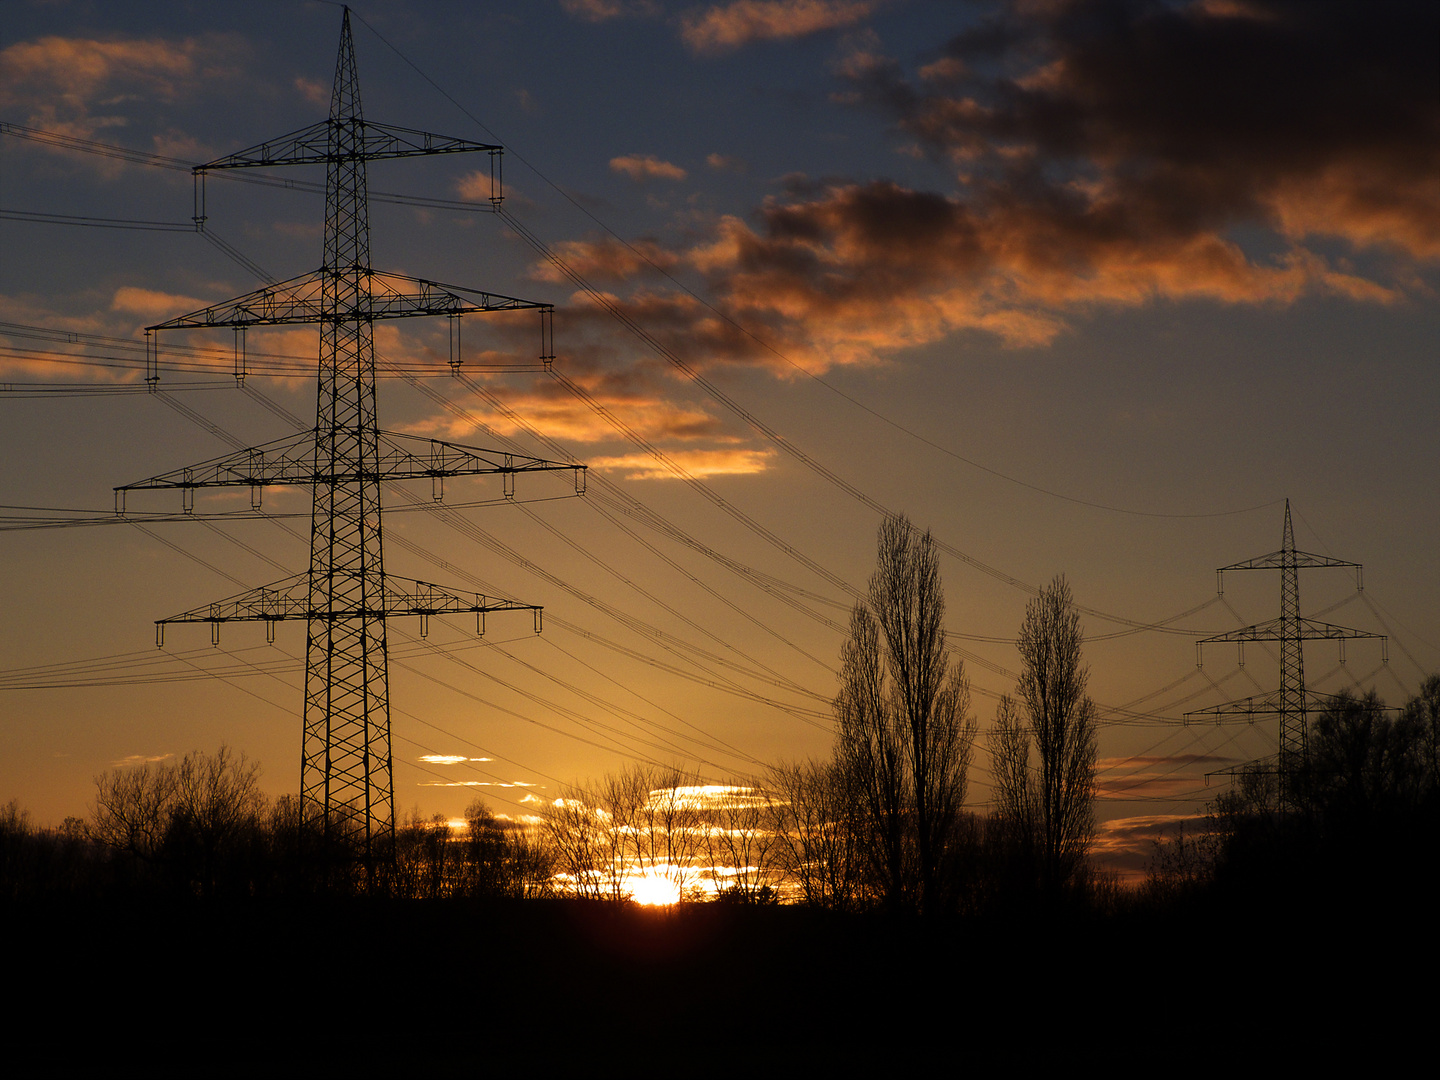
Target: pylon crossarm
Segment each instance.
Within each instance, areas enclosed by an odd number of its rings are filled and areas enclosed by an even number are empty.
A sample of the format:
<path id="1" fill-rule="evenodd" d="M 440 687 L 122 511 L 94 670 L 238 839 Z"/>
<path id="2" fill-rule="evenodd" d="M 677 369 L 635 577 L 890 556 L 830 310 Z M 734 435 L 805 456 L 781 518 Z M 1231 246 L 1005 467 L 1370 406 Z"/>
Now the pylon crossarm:
<path id="1" fill-rule="evenodd" d="M 440 283 L 393 273 L 372 272 L 369 276 L 370 288 L 369 313 L 374 319 L 466 314 L 520 310 L 553 310 L 552 305 L 477 289 Z"/>
<path id="2" fill-rule="evenodd" d="M 1265 695 L 1238 700 L 1207 708 L 1189 711 L 1182 715 L 1187 723 L 1194 718 L 1208 718 L 1219 724 L 1224 718 L 1243 717 L 1249 719 L 1271 717 L 1279 714 L 1281 708 L 1278 693 L 1274 692 Z"/>
<path id="3" fill-rule="evenodd" d="M 217 624 L 235 621 L 333 620 L 372 617 L 422 616 L 515 611 L 532 611 L 538 628 L 543 607 L 472 592 L 464 592 L 418 580 L 386 575 L 379 609 L 356 610 L 335 606 L 319 607 L 312 602 L 308 574 L 301 574 L 157 621 L 157 641 L 164 641 L 160 631 L 165 625 L 183 623 L 204 623 Z"/>
<path id="4" fill-rule="evenodd" d="M 543 607 L 476 593 L 464 593 L 431 583 L 387 575 L 384 592 L 385 615 L 389 616 L 410 615 L 434 615 L 527 610 L 538 613 Z"/>
<path id="5" fill-rule="evenodd" d="M 584 492 L 587 467 L 579 464 L 546 460 L 513 453 L 458 444 L 395 432 L 381 431 L 380 436 L 380 476 L 385 479 L 410 479 L 495 473 L 509 474 L 548 471 L 574 471 L 577 494 Z M 416 451 L 407 450 L 405 443 L 416 445 Z"/>
<path id="6" fill-rule="evenodd" d="M 1237 629 L 1202 639 L 1197 642 L 1197 646 L 1211 643 L 1278 640 L 1281 636 L 1281 620 L 1277 619 L 1268 622 Z"/>
<path id="7" fill-rule="evenodd" d="M 498 152 L 503 147 L 396 126 L 366 121 L 357 117 L 331 118 L 196 167 L 192 171 L 198 175 L 213 171 L 242 168 L 332 163 L 358 156 L 371 160 L 481 151 Z M 349 148 L 344 156 L 336 153 L 330 129 L 338 124 L 347 128 L 345 140 L 339 140 Z"/>
<path id="8" fill-rule="evenodd" d="M 1330 567 L 1359 568 L 1362 564 L 1299 551 L 1286 551 L 1282 550 L 1231 565 L 1219 568 L 1219 572 L 1256 569 L 1279 569 L 1289 565 L 1299 568 L 1313 568 Z"/>
<path id="9" fill-rule="evenodd" d="M 240 486 L 257 487 L 294 484 L 313 484 L 317 478 L 314 458 L 315 437 L 313 430 L 300 433 L 116 488 L 116 513 L 124 513 L 124 493 L 134 490 Z"/>
<path id="10" fill-rule="evenodd" d="M 1386 635 L 1379 634 L 1333 624 L 1324 623 L 1301 617 L 1298 621 L 1301 628 L 1300 636 L 1306 640 L 1327 639 L 1375 639 L 1386 640 Z"/>
<path id="11" fill-rule="evenodd" d="M 1276 641 L 1287 637 L 1308 640 L 1343 639 L 1384 639 L 1383 635 L 1303 618 L 1293 619 L 1277 619 L 1202 639 L 1196 644 L 1254 641 Z"/>
<path id="12" fill-rule="evenodd" d="M 138 490 L 182 489 L 187 493 L 185 511 L 192 512 L 194 489 L 218 487 L 249 487 L 256 490 L 251 508 L 259 509 L 258 489 L 271 486 L 328 485 L 357 480 L 413 480 L 499 473 L 505 476 L 504 494 L 514 497 L 513 474 L 548 471 L 574 471 L 576 493 L 585 493 L 586 466 L 473 447 L 383 431 L 374 472 L 348 465 L 339 469 L 316 454 L 316 435 L 311 430 L 116 488 L 116 514 L 126 513 L 126 493 Z M 413 452 L 404 443 L 417 444 Z"/>
<path id="13" fill-rule="evenodd" d="M 440 284 L 397 274 L 365 272 L 368 295 L 350 311 L 327 310 L 324 298 L 324 280 L 328 272 L 324 268 L 254 291 L 228 301 L 146 327 L 147 334 L 163 330 L 305 324 L 339 321 L 377 320 L 441 315 L 452 316 L 516 310 L 539 310 L 544 314 L 553 310 L 552 305 L 490 292 Z"/>
<path id="14" fill-rule="evenodd" d="M 1278 691 L 1264 695 L 1242 699 L 1203 709 L 1188 711 L 1182 715 L 1188 723 L 1193 718 L 1208 718 L 1219 724 L 1226 718 L 1244 717 L 1250 719 L 1274 717 L 1282 713 L 1282 705 Z M 1330 705 L 1342 700 L 1342 695 L 1311 690 L 1305 692 L 1305 707 L 1307 712 L 1318 712 Z"/>
<path id="15" fill-rule="evenodd" d="M 308 574 L 301 574 L 239 594 L 187 612 L 156 621 L 157 627 L 174 623 L 219 623 L 233 621 L 278 621 L 309 618 L 311 614 Z"/>

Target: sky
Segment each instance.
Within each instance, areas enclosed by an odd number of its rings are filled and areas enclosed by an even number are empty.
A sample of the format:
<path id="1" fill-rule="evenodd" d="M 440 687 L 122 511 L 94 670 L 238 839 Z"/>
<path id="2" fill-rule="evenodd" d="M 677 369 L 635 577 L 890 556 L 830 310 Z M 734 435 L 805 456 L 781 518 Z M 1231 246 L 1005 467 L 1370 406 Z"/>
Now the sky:
<path id="1" fill-rule="evenodd" d="M 871 574 L 881 513 L 901 511 L 940 542 L 950 642 L 965 661 L 982 733 L 1020 664 L 1013 641 L 1033 590 L 1064 574 L 1081 609 L 1100 728 L 1100 849 L 1133 869 L 1158 823 L 1202 812 L 1234 766 L 1275 752 L 1274 722 L 1186 723 L 1185 713 L 1275 688 L 1276 652 L 1211 645 L 1197 668 L 1195 640 L 1279 616 L 1278 575 L 1213 571 L 1278 549 L 1287 498 L 1299 549 L 1364 564 L 1363 592 L 1344 569 L 1302 573 L 1303 614 L 1388 638 L 1306 646 L 1306 682 L 1317 690 L 1374 689 L 1397 705 L 1439 666 L 1440 400 L 1440 15 L 1432 4 L 1125 0 L 938 3 L 925 0 L 564 0 L 523 4 L 373 2 L 352 16 L 366 119 L 503 146 L 504 215 L 490 213 L 486 154 L 372 164 L 372 262 L 375 268 L 555 304 L 555 364 L 543 368 L 534 316 L 464 320 L 457 378 L 443 319 L 378 327 L 383 428 L 589 465 L 583 498 L 563 474 L 521 476 L 512 502 L 492 477 L 387 489 L 386 571 L 545 606 L 542 635 L 524 614 L 490 616 L 483 639 L 466 618 L 390 624 L 396 807 L 456 817 L 477 794 L 507 816 L 633 760 L 683 764 L 714 783 L 755 775 L 770 761 L 827 755 L 844 623 Z M 97 772 L 226 744 L 261 762 L 270 795 L 298 788 L 303 626 L 226 625 L 215 647 L 205 626 L 170 626 L 158 652 L 152 622 L 303 570 L 309 493 L 270 489 L 254 521 L 245 495 L 201 494 L 194 521 L 111 522 L 112 489 L 312 425 L 316 329 L 251 330 L 244 387 L 236 385 L 229 332 L 163 338 L 159 393 L 144 392 L 143 327 L 319 266 L 324 198 L 310 189 L 208 181 L 205 234 L 195 232 L 189 168 L 324 118 L 342 15 L 333 3 L 10 3 L 0 38 L 0 496 L 7 526 L 68 515 L 102 523 L 0 534 L 0 792 L 45 822 L 85 813 Z M 984 810 L 990 786 L 982 740 L 971 773 L 970 804 Z M 178 496 L 131 495 L 129 510 L 179 511 Z M 270 176 L 323 184 L 314 168 L 269 171 Z M 94 154 L 54 136 L 138 152 Z"/>

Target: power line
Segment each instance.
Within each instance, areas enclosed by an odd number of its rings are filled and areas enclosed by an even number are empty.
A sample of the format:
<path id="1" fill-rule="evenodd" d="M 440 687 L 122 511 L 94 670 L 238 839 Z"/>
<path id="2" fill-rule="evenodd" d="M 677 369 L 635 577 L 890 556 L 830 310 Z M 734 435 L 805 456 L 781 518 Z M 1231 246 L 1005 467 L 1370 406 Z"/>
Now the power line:
<path id="1" fill-rule="evenodd" d="M 731 327 L 789 366 L 866 413 L 923 444 L 952 458 L 1005 481 L 1047 496 L 1096 509 L 1128 515 L 1159 518 L 1188 519 L 1234 516 L 1278 505 L 1278 499 L 1248 507 L 1208 513 L 1169 513 L 1131 510 L 1066 495 L 1022 480 L 982 464 L 939 444 L 848 394 L 794 360 L 689 287 L 624 238 L 521 153 L 506 143 L 508 153 L 526 167 L 577 210 L 638 258 Z M 505 142 L 480 119 L 443 88 L 372 24 L 357 13 L 356 18 L 430 86 L 496 142 Z M 537 237 L 525 230 L 507 210 L 496 207 L 504 220 L 545 257 L 583 287 L 596 300 L 602 295 L 591 289 Z M 686 374 L 710 391 L 711 387 L 687 369 Z M 722 395 L 715 399 L 734 408 Z"/>

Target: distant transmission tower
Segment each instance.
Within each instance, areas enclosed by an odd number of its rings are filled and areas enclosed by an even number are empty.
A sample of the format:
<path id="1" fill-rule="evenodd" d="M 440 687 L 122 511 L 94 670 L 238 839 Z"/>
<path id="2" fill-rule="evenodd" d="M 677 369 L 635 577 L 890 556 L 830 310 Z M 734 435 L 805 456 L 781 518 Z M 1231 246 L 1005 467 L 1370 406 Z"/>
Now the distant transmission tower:
<path id="1" fill-rule="evenodd" d="M 1385 661 L 1386 638 L 1380 635 L 1303 618 L 1300 613 L 1298 570 L 1303 568 L 1344 567 L 1355 569 L 1357 589 L 1363 589 L 1362 565 L 1295 550 L 1290 505 L 1286 500 L 1281 550 L 1217 569 L 1217 593 L 1223 596 L 1223 574 L 1231 570 L 1278 569 L 1281 573 L 1281 611 L 1280 618 L 1197 641 L 1197 666 L 1203 665 L 1203 644 L 1235 641 L 1243 667 L 1245 642 L 1277 641 L 1280 645 L 1280 682 L 1278 691 L 1185 714 L 1187 718 L 1203 716 L 1213 717 L 1217 723 L 1226 717 L 1245 716 L 1249 718 L 1277 716 L 1279 720 L 1279 749 L 1276 761 L 1282 808 L 1295 809 L 1293 778 L 1300 773 L 1307 759 L 1307 714 L 1310 698 L 1327 699 L 1331 696 L 1305 690 L 1303 644 L 1305 640 L 1338 639 L 1343 664 L 1345 639 L 1380 638 Z"/>
<path id="2" fill-rule="evenodd" d="M 211 170 L 325 163 L 327 170 L 324 264 L 319 270 L 148 328 L 147 380 L 154 389 L 159 379 L 158 332 L 165 330 L 229 326 L 236 330 L 236 380 L 244 380 L 243 337 L 246 327 L 317 323 L 321 326 L 316 424 L 314 430 L 115 489 L 117 512 L 123 512 L 126 491 L 179 487 L 189 513 L 197 487 L 250 487 L 252 507 L 259 510 L 262 488 L 271 485 L 310 485 L 313 495 L 309 572 L 156 622 L 159 645 L 167 623 L 208 622 L 218 643 L 219 623 L 264 620 L 271 642 L 277 620 L 304 619 L 308 624 L 301 774 L 301 806 L 305 821 L 319 821 L 327 838 L 351 843 L 368 868 L 393 855 L 394 811 L 385 620 L 398 615 L 418 615 L 425 635 L 430 615 L 474 612 L 480 633 L 487 611 L 532 610 L 538 634 L 541 608 L 386 575 L 383 566 L 380 486 L 383 481 L 430 478 L 438 502 L 445 477 L 500 473 L 509 498 L 518 472 L 574 469 L 577 493 L 583 493 L 584 467 L 381 431 L 377 424 L 373 325 L 376 320 L 443 315 L 452 319 L 452 343 L 462 314 L 533 309 L 541 314 L 541 359 L 549 364 L 552 308 L 548 305 L 371 270 L 366 163 L 373 160 L 468 152 L 492 154 L 492 203 L 499 205 L 493 163 L 501 148 L 363 120 L 348 7 L 344 14 L 329 120 L 197 167 L 196 225 L 204 226 L 203 178 Z"/>

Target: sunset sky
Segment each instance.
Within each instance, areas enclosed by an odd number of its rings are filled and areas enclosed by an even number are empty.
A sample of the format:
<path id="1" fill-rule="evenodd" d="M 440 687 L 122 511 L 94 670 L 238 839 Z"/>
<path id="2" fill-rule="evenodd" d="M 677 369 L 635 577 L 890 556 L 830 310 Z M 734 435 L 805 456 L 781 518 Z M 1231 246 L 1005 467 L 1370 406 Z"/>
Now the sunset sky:
<path id="1" fill-rule="evenodd" d="M 685 763 L 713 783 L 748 776 L 775 759 L 827 755 L 842 628 L 872 569 L 880 507 L 904 513 L 942 542 L 948 630 L 966 662 L 982 733 L 1019 667 L 1013 640 L 1033 589 L 1065 573 L 1081 608 L 1101 729 L 1102 844 L 1140 843 L 1158 818 L 1200 812 L 1226 781 L 1204 775 L 1275 752 L 1275 724 L 1183 725 L 1183 713 L 1274 688 L 1278 653 L 1210 646 L 1197 670 L 1195 639 L 1279 616 L 1277 573 L 1230 574 L 1217 598 L 1215 568 L 1277 550 L 1288 497 L 1300 549 L 1364 564 L 1364 591 L 1341 569 L 1301 575 L 1304 614 L 1390 637 L 1388 665 L 1373 640 L 1306 647 L 1312 689 L 1372 688 L 1397 705 L 1440 665 L 1440 45 L 1440 10 L 1432 3 L 1247 0 L 943 3 L 926 0 L 539 0 L 527 4 L 375 2 L 353 9 L 366 119 L 504 146 L 504 217 L 489 213 L 486 156 L 458 155 L 372 165 L 372 257 L 375 268 L 556 304 L 554 372 L 541 369 L 533 319 L 464 320 L 462 378 L 451 378 L 444 319 L 378 326 L 382 427 L 590 465 L 584 498 L 558 473 L 519 478 L 513 506 L 494 477 L 447 482 L 439 512 L 427 484 L 386 490 L 387 571 L 546 607 L 541 637 L 524 614 L 490 616 L 483 640 L 466 618 L 390 624 L 396 807 L 457 816 L 477 793 L 513 817 L 569 782 L 641 760 Z M 327 114 L 341 10 L 331 3 L 11 3 L 0 32 L 0 500 L 5 520 L 109 511 L 113 488 L 312 426 L 316 329 L 251 330 L 244 390 L 230 376 L 230 332 L 165 338 L 161 348 L 208 347 L 213 374 L 163 367 L 159 394 L 144 394 L 144 353 L 140 328 L 320 266 L 324 197 L 309 190 L 209 180 L 206 233 L 102 224 L 190 222 L 191 175 L 143 161 L 203 162 L 309 125 Z M 259 625 L 171 626 L 157 652 L 152 622 L 304 570 L 309 492 L 268 490 L 262 519 L 12 530 L 0 535 L 0 801 L 16 798 L 44 824 L 84 812 L 98 771 L 227 743 L 263 763 L 270 794 L 297 790 L 304 624 L 282 623 L 272 646 Z M 138 151 L 130 159 L 77 151 L 37 131 Z M 969 802 L 986 806 L 989 760 L 977 750 Z M 130 496 L 132 511 L 180 510 L 179 495 Z M 199 497 L 200 511 L 244 510 L 248 494 Z M 318 169 L 265 171 L 324 187 Z"/>

